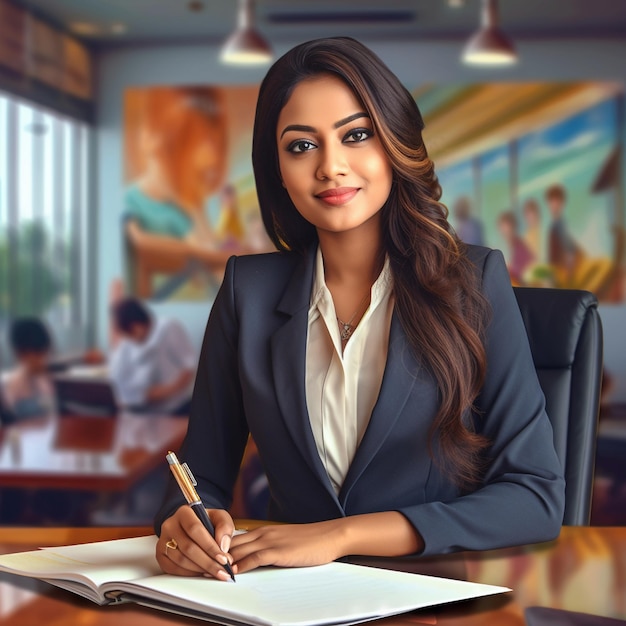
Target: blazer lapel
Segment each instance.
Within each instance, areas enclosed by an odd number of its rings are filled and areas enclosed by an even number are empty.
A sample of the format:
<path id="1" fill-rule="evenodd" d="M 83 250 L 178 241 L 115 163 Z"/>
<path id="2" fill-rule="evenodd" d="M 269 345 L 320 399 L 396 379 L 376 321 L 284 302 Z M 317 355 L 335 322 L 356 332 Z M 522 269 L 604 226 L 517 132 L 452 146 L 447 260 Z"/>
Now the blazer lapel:
<path id="1" fill-rule="evenodd" d="M 318 453 L 310 422 L 306 401 L 305 381 L 306 377 L 306 350 L 308 317 L 316 248 L 313 248 L 296 268 L 277 308 L 278 312 L 288 316 L 285 322 L 273 335 L 271 339 L 272 366 L 277 399 L 283 418 L 295 444 L 310 467 L 327 489 L 339 506 L 337 498 Z"/>
<path id="2" fill-rule="evenodd" d="M 340 502 L 344 507 L 352 488 L 376 454 L 395 425 L 411 393 L 421 366 L 415 358 L 408 344 L 407 338 L 395 313 L 392 319 L 387 360 L 378 399 L 374 407 L 369 424 L 354 457 L 339 495 Z"/>

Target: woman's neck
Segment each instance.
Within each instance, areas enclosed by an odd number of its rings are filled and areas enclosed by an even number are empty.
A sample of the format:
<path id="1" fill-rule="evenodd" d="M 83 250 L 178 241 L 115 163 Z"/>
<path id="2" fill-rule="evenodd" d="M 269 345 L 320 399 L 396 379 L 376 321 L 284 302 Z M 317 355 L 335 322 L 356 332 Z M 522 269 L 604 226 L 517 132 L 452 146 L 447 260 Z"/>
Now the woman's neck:
<path id="1" fill-rule="evenodd" d="M 332 292 L 333 285 L 361 290 L 365 287 L 369 288 L 375 281 L 382 268 L 384 260 L 382 253 L 382 243 L 379 223 L 378 223 L 341 233 L 333 233 L 326 231 L 319 231 L 318 235 L 322 254 L 324 260 L 325 280 Z"/>
<path id="2" fill-rule="evenodd" d="M 155 161 L 149 161 L 141 177 L 138 179 L 137 184 L 144 193 L 154 200 L 164 202 L 172 202 L 174 199 L 174 194 L 168 177 L 161 166 Z"/>

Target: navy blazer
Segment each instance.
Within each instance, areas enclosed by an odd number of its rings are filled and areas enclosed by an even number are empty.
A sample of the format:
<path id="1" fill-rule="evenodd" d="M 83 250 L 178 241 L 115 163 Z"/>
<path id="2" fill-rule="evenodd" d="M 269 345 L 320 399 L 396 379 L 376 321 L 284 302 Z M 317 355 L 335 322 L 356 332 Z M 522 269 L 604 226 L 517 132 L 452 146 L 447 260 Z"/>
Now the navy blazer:
<path id="1" fill-rule="evenodd" d="M 228 508 L 248 434 L 252 434 L 269 481 L 271 496 L 269 519 L 294 523 L 305 523 L 358 514 L 394 510 L 403 513 L 424 538 L 424 555 L 469 549 L 481 550 L 548 540 L 558 534 L 564 510 L 564 478 L 554 447 L 552 431 L 532 360 L 526 333 L 501 253 L 469 245 L 468 254 L 482 277 L 482 288 L 493 309 L 486 336 L 487 369 L 485 383 L 476 402 L 475 429 L 489 438 L 488 465 L 481 488 L 463 496 L 438 468 L 429 455 L 429 429 L 438 409 L 438 389 L 433 376 L 414 356 L 396 314 L 392 318 L 387 361 L 380 392 L 368 426 L 339 494 L 335 494 L 318 454 L 307 411 L 305 392 L 305 359 L 308 317 L 314 269 L 314 249 L 304 257 L 290 252 L 231 258 L 227 266 L 224 280 L 209 317 L 198 368 L 188 431 L 180 456 L 194 469 L 200 495 L 208 508 Z M 154 525 L 158 533 L 162 523 L 184 501 L 172 483 Z"/>

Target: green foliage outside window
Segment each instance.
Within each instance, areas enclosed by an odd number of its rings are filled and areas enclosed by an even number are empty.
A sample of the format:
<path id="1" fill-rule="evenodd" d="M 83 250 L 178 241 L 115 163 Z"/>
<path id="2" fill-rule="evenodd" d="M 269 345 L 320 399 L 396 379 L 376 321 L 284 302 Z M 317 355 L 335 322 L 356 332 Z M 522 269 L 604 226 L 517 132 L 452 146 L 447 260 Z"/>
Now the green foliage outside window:
<path id="1" fill-rule="evenodd" d="M 51 237 L 43 222 L 36 220 L 22 222 L 18 228 L 6 229 L 0 235 L 0 317 L 43 316 L 53 304 L 69 292 L 69 272 L 67 271 L 68 245 L 61 241 L 51 241 Z"/>

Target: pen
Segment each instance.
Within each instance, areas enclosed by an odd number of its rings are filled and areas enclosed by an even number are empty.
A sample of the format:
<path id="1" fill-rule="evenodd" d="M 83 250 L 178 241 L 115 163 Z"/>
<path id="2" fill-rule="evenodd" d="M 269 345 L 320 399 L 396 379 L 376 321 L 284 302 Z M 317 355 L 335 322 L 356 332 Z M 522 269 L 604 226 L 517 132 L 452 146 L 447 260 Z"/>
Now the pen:
<path id="1" fill-rule="evenodd" d="M 215 530 L 198 493 L 195 488 L 197 483 L 187 463 L 181 464 L 174 452 L 169 451 L 166 457 L 171 471 L 187 502 L 212 537 L 215 538 Z M 233 581 L 235 581 L 235 576 L 228 562 L 222 566 L 230 576 Z"/>

